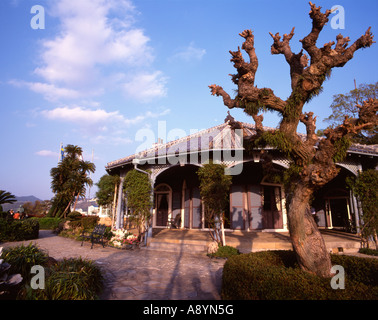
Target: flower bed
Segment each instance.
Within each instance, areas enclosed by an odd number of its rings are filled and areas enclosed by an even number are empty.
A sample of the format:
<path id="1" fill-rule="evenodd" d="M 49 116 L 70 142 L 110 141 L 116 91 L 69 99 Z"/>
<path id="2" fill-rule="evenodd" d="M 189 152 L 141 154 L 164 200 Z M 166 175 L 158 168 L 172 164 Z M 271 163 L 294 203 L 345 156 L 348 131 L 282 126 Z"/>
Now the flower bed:
<path id="1" fill-rule="evenodd" d="M 109 242 L 109 245 L 117 248 L 124 249 L 132 249 L 139 248 L 139 241 L 137 236 L 131 233 L 125 229 L 118 229 L 112 231 L 113 235 Z"/>

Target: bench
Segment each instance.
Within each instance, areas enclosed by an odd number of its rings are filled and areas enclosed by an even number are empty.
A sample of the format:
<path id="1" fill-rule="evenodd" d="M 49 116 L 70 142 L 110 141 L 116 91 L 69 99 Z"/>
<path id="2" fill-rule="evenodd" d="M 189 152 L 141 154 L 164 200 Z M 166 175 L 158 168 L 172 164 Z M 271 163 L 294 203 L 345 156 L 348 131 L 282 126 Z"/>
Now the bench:
<path id="1" fill-rule="evenodd" d="M 83 243 L 85 239 L 89 239 L 91 242 L 91 249 L 93 248 L 93 244 L 96 243 L 101 243 L 103 247 L 105 247 L 104 240 L 104 236 L 106 228 L 107 227 L 103 224 L 97 224 L 94 229 L 91 233 L 90 235 L 86 235 L 84 230 L 81 236 L 82 237 L 82 241 L 81 246 L 83 246 Z"/>

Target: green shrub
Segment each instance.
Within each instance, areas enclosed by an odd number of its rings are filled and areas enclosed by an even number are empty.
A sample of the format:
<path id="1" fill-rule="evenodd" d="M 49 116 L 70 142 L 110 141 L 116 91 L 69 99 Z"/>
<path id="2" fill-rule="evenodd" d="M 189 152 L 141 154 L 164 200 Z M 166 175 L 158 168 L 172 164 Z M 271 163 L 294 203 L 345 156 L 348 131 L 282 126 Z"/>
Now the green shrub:
<path id="1" fill-rule="evenodd" d="M 103 286 L 103 279 L 100 268 L 91 261 L 80 258 L 70 258 L 59 262 L 49 270 L 45 285 L 45 289 L 41 290 L 35 290 L 33 298 L 43 300 L 93 300 L 97 298 Z"/>
<path id="2" fill-rule="evenodd" d="M 39 234 L 39 222 L 33 219 L 21 220 L 14 220 L 0 219 L 0 241 L 6 242 L 9 241 L 21 241 L 26 240 L 37 239 Z"/>
<path id="3" fill-rule="evenodd" d="M 100 268 L 91 261 L 80 258 L 65 259 L 62 261 L 57 262 L 46 253 L 35 245 L 29 243 L 28 247 L 23 245 L 3 250 L 1 258 L 12 266 L 8 273 L 20 273 L 23 278 L 23 285 L 19 289 L 17 299 L 48 300 L 95 300 L 103 287 L 103 279 Z M 33 276 L 30 271 L 33 265 L 39 265 L 45 267 L 45 288 L 33 290 L 30 286 L 30 281 Z M 54 260 L 54 263 L 49 262 L 50 259 Z"/>
<path id="4" fill-rule="evenodd" d="M 223 271 L 222 284 L 222 299 L 228 299 L 251 300 L 309 300 L 314 299 L 318 300 L 355 299 L 367 300 L 374 299 L 378 299 L 378 287 L 376 283 L 376 271 L 378 267 L 378 261 L 374 259 L 363 259 L 355 257 L 343 256 L 332 256 L 332 263 L 343 266 L 345 271 L 345 290 L 335 290 L 331 288 L 330 283 L 331 279 L 321 278 L 303 271 L 298 266 L 295 255 L 292 251 L 266 251 L 239 255 L 231 257 L 225 264 Z"/>
<path id="5" fill-rule="evenodd" d="M 332 255 L 332 265 L 339 265 L 343 266 L 346 274 L 345 277 L 349 277 L 351 280 L 359 282 L 367 285 L 374 286 L 378 287 L 378 260 L 370 258 L 359 258 L 354 256 L 336 255 Z"/>
<path id="6" fill-rule="evenodd" d="M 98 222 L 99 218 L 98 216 L 84 216 L 79 219 L 70 221 L 70 224 L 69 224 L 72 229 L 76 229 L 80 228 L 85 230 L 88 231 L 92 231 Z"/>
<path id="7" fill-rule="evenodd" d="M 54 230 L 59 227 L 58 226 L 61 221 L 61 219 L 56 217 L 44 217 L 40 218 L 30 218 L 33 220 L 37 220 L 39 223 L 40 229 L 47 230 Z"/>
<path id="8" fill-rule="evenodd" d="M 0 210 L 0 219 L 4 219 L 13 220 L 13 217 L 8 210 L 8 212 L 6 212 Z M 0 207 L 1 209 L 1 205 Z"/>
<path id="9" fill-rule="evenodd" d="M 112 228 L 109 226 L 108 225 L 105 229 L 104 235 L 104 239 L 109 240 L 114 236 L 113 231 L 112 233 Z"/>
<path id="10" fill-rule="evenodd" d="M 219 246 L 217 251 L 215 253 L 209 254 L 207 255 L 211 257 L 228 258 L 232 256 L 241 254 L 240 253 L 239 250 L 233 247 L 229 246 L 225 245 L 227 246 Z"/>
<path id="11" fill-rule="evenodd" d="M 359 248 L 359 253 L 360 253 L 368 255 L 378 256 L 378 250 L 374 249 L 366 248 L 361 248 L 360 250 Z"/>
<path id="12" fill-rule="evenodd" d="M 76 221 L 81 219 L 82 218 L 82 214 L 80 212 L 76 211 L 74 211 L 70 212 L 67 216 L 67 220 L 72 221 Z"/>
<path id="13" fill-rule="evenodd" d="M 46 266 L 48 259 L 48 254 L 43 251 L 36 246 L 31 243 L 27 246 L 22 245 L 6 249 L 3 252 L 2 258 L 11 265 L 10 269 L 11 273 L 20 273 L 24 280 L 27 281 L 32 277 L 30 271 L 32 266 L 37 265 Z"/>

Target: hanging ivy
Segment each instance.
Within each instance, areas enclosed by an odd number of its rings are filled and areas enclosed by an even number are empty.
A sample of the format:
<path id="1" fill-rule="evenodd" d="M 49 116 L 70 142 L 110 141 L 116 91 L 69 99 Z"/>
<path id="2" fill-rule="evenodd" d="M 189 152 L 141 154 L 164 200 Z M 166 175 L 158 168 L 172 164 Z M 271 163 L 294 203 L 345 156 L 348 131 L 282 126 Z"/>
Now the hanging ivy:
<path id="1" fill-rule="evenodd" d="M 269 146 L 274 147 L 290 156 L 291 153 L 293 149 L 293 145 L 282 131 L 277 130 L 275 131 L 265 131 L 259 138 L 255 140 L 255 145 L 257 146 L 264 147 Z"/>
<path id="2" fill-rule="evenodd" d="M 378 216 L 377 206 L 378 208 L 378 171 L 373 169 L 372 169 L 359 173 L 358 177 L 347 178 L 347 184 L 359 198 L 362 204 L 362 217 L 361 221 L 362 225 L 361 236 L 368 244 L 367 240 L 371 235 L 376 242 L 377 240 Z M 377 241 L 375 246 L 378 246 Z"/>
<path id="3" fill-rule="evenodd" d="M 126 174 L 124 186 L 124 192 L 126 193 L 127 201 L 127 205 L 131 212 L 131 220 L 135 222 L 141 235 L 144 231 L 144 227 L 147 220 L 148 221 L 150 217 L 150 211 L 152 206 L 151 193 L 151 183 L 148 175 L 142 172 L 133 169 Z"/>
<path id="4" fill-rule="evenodd" d="M 340 139 L 334 142 L 334 153 L 333 160 L 334 162 L 338 162 L 343 161 L 346 156 L 347 152 L 351 144 L 351 140 L 349 136 L 348 135 L 344 136 Z"/>

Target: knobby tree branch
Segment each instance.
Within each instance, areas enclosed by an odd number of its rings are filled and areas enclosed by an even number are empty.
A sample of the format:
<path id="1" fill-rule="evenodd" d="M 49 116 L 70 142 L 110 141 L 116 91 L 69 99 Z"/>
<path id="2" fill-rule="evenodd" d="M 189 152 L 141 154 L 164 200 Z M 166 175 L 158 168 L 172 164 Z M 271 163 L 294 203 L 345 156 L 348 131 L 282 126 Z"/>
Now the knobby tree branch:
<path id="1" fill-rule="evenodd" d="M 297 146 L 300 157 L 309 156 L 314 153 L 303 148 L 313 148 L 318 141 L 315 134 L 316 124 L 316 117 L 311 113 L 302 113 L 304 105 L 314 96 L 320 93 L 324 81 L 330 74 L 333 67 L 341 67 L 353 57 L 354 52 L 361 48 L 370 47 L 374 42 L 370 28 L 348 48 L 350 38 L 339 34 L 336 38 L 336 43 L 332 41 L 319 48 L 317 42 L 320 33 L 328 21 L 332 10 L 327 10 L 323 14 L 320 8 L 310 2 L 310 11 L 309 15 L 312 21 L 312 28 L 309 34 L 301 40 L 302 50 L 298 53 L 294 53 L 290 46 L 290 42 L 294 36 L 294 27 L 289 34 L 284 34 L 282 39 L 278 32 L 274 35 L 269 33 L 273 40 L 271 54 L 282 54 L 290 67 L 291 84 L 292 92 L 285 101 L 275 95 L 271 88 L 256 88 L 255 83 L 255 76 L 259 65 L 254 46 L 254 36 L 251 30 L 246 30 L 239 34 L 244 40 L 243 46 L 236 51 L 230 51 L 231 61 L 238 73 L 232 75 L 232 80 L 238 87 L 237 94 L 233 99 L 220 85 L 209 85 L 212 95 L 221 96 L 225 105 L 229 108 L 241 108 L 254 119 L 258 132 L 263 132 L 262 117 L 261 112 L 269 110 L 278 112 L 282 117 L 279 129 L 286 135 L 286 140 Z M 305 146 L 300 146 L 299 139 L 297 135 L 297 126 L 300 121 L 305 124 L 307 132 L 307 138 Z M 249 61 L 244 60 L 241 49 L 249 55 Z"/>

